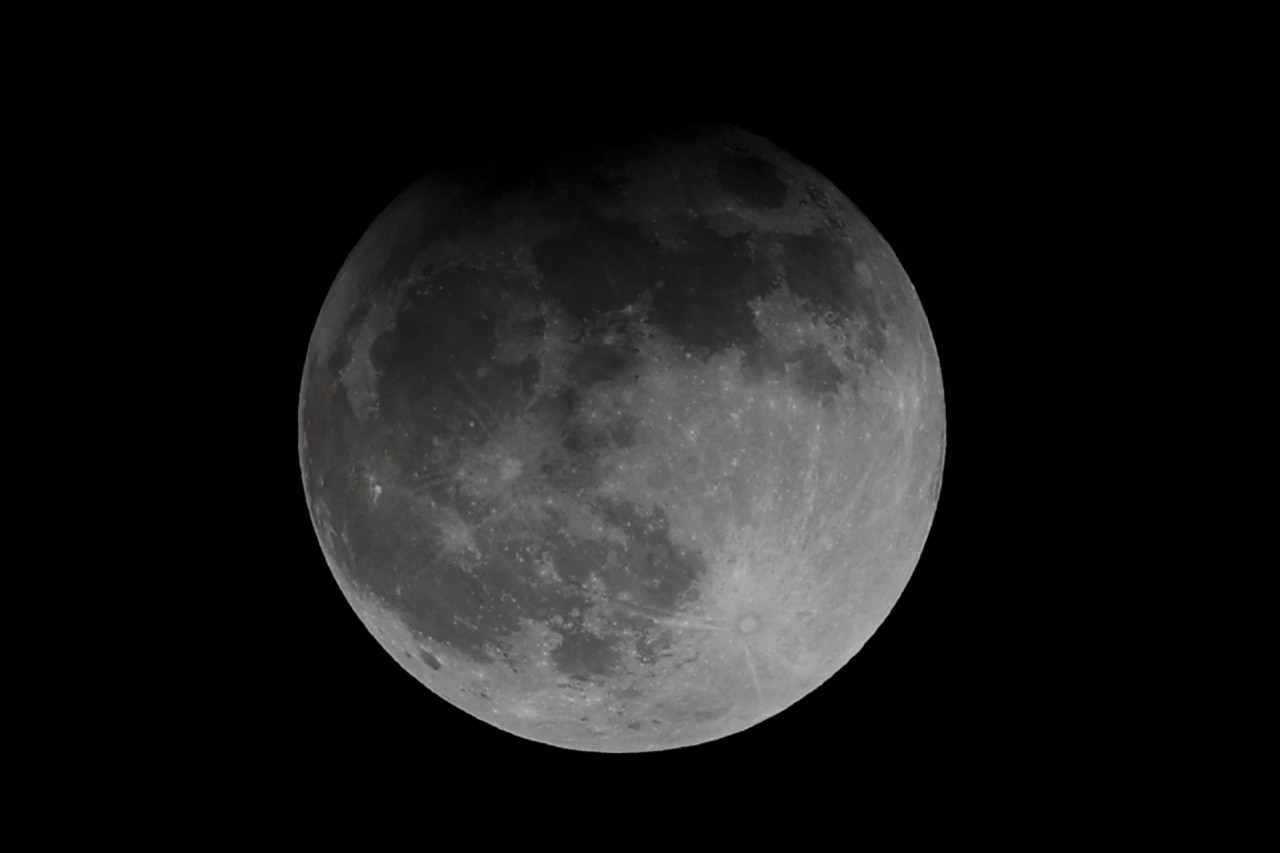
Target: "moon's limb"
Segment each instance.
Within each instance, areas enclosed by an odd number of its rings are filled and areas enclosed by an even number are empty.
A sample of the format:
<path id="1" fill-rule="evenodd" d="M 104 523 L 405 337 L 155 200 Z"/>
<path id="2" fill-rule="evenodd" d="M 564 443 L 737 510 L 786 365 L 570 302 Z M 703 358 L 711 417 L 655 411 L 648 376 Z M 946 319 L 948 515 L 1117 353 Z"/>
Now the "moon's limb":
<path id="1" fill-rule="evenodd" d="M 888 247 L 857 210 L 820 176 L 753 136 L 717 130 L 677 146 L 634 150 L 621 161 L 569 164 L 552 200 L 532 184 L 503 185 L 486 194 L 465 193 L 457 180 L 435 178 L 412 187 L 373 225 L 335 283 L 313 335 L 300 404 L 300 450 L 308 500 L 329 565 L 365 624 L 406 669 L 451 703 L 510 732 L 557 745 L 603 751 L 641 751 L 698 743 L 746 728 L 797 700 L 848 661 L 885 617 L 918 560 L 938 496 L 944 439 L 941 377 L 932 340 L 915 292 Z"/>

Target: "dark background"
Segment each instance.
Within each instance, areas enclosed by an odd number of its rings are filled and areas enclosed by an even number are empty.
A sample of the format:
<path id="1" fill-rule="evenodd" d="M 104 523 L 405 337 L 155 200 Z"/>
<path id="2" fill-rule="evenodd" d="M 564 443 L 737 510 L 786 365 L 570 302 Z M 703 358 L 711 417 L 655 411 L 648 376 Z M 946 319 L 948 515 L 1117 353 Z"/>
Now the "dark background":
<path id="1" fill-rule="evenodd" d="M 208 309 L 231 320 L 211 358 L 213 379 L 187 396 L 213 445 L 211 511 L 198 518 L 210 560 L 224 570 L 202 594 L 204 667 L 173 670 L 179 750 L 198 749 L 213 771 L 243 767 L 248 786 L 351 784 L 365 778 L 414 785 L 444 765 L 461 789 L 525 773 L 555 785 L 637 784 L 659 777 L 678 788 L 767 770 L 771 785 L 807 784 L 817 767 L 843 776 L 946 777 L 961 785 L 970 773 L 1036 774 L 1062 760 L 1079 718 L 1055 639 L 1043 623 L 1063 580 L 1062 532 L 1045 530 L 1044 519 L 1061 520 L 1070 462 L 1047 452 L 1045 434 L 1054 420 L 1055 344 L 1042 338 L 1040 321 L 1059 309 L 1055 291 L 1070 252 L 1061 232 L 1062 199 L 1074 192 L 1075 168 L 1062 157 L 1064 128 L 1049 112 L 1030 112 L 1014 93 L 939 85 L 905 97 L 877 99 L 860 92 L 759 91 L 735 98 L 710 90 L 602 94 L 573 88 L 507 92 L 500 98 L 383 103 L 363 92 L 259 95 L 214 113 L 234 119 L 203 127 L 212 225 L 200 236 L 209 274 L 222 282 Z M 390 200 L 422 171 L 477 159 L 520 157 L 590 134 L 615 134 L 700 120 L 729 122 L 766 137 L 833 180 L 886 236 L 918 290 L 940 353 L 948 409 L 946 465 L 938 513 L 917 570 L 889 618 L 845 669 L 789 710 L 745 732 L 702 746 L 651 755 L 611 756 L 566 751 L 510 736 L 453 708 L 401 670 L 364 629 L 330 575 L 306 511 L 297 456 L 296 403 L 310 331 L 330 283 L 365 228 Z"/>
<path id="2" fill-rule="evenodd" d="M 11 726 L 18 751 L 34 745 L 35 766 L 14 769 L 21 790 L 47 795 L 54 829 L 79 822 L 92 802 L 129 830 L 162 830 L 174 805 L 199 808 L 184 830 L 242 829 L 262 814 L 291 836 L 352 824 L 375 842 L 397 821 L 434 840 L 462 830 L 475 846 L 521 802 L 543 817 L 516 825 L 526 847 L 590 818 L 614 829 L 571 842 L 671 841 L 678 816 L 753 833 L 778 827 L 799 847 L 802 827 L 886 823 L 870 799 L 899 799 L 919 817 L 892 830 L 955 830 L 928 811 L 944 799 L 966 806 L 971 822 L 1010 827 L 1031 803 L 1056 804 L 1037 830 L 1107 831 L 1112 814 L 1173 832 L 1231 772 L 1200 773 L 1196 750 L 1257 762 L 1259 739 L 1235 717 L 1242 703 L 1225 687 L 1240 647 L 1214 648 L 1209 618 L 1237 620 L 1237 582 L 1255 563 L 1221 556 L 1250 526 L 1204 520 L 1204 505 L 1238 513 L 1239 490 L 1200 487 L 1197 472 L 1237 467 L 1254 443 L 1206 439 L 1205 425 L 1240 430 L 1236 407 L 1257 395 L 1222 393 L 1248 337 L 1231 324 L 1267 276 L 1229 270 L 1259 224 L 1266 183 L 1248 155 L 1261 139 L 1251 21 L 1231 14 L 1126 18 L 1113 9 L 909 10 L 904 22 L 875 21 L 875 8 L 547 10 L 427 4 L 420 20 L 341 7 L 271 20 L 267 11 L 196 10 L 194 15 L 54 14 L 48 26 L 17 28 L 9 110 L 7 178 L 19 224 L 10 251 L 26 267 L 10 277 L 12 420 L 50 442 L 11 448 L 47 488 L 14 516 L 11 600 L 30 619 L 11 655 L 44 678 L 16 685 L 9 703 L 43 719 Z M 676 119 L 726 120 L 767 137 L 834 180 L 888 238 L 917 288 L 939 348 L 946 392 L 948 443 L 941 503 L 918 570 L 888 620 L 840 675 L 775 719 L 716 743 L 655 755 L 605 756 L 567 752 L 512 738 L 449 707 L 403 673 L 362 628 L 329 575 L 306 513 L 296 452 L 296 399 L 310 330 L 331 280 L 368 223 L 421 170 L 546 145 L 587 132 Z M 1135 799 L 1162 786 L 1181 796 L 1135 812 Z M 287 801 L 306 807 L 304 823 L 277 819 Z M 1187 553 L 1208 532 L 1213 554 Z M 56 660 L 36 652 L 58 636 Z M 26 310 L 28 290 L 50 303 Z M 46 581 L 32 597 L 27 570 Z"/>

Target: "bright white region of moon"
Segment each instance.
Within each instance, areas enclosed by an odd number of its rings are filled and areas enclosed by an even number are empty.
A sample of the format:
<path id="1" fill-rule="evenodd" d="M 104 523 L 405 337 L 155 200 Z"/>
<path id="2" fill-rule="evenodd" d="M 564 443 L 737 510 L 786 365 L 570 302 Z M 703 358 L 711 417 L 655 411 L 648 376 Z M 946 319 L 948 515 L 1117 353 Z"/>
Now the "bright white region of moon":
<path id="1" fill-rule="evenodd" d="M 886 618 L 917 564 L 936 510 L 946 441 L 942 383 L 936 348 L 915 289 L 885 240 L 833 184 L 764 139 L 718 125 L 541 159 L 520 169 L 430 173 L 396 198 L 360 239 L 335 280 L 312 333 L 299 402 L 299 449 L 304 486 L 316 533 L 334 576 L 364 625 L 409 673 L 451 704 L 509 733 L 576 750 L 631 752 L 685 747 L 741 731 L 795 703 L 846 664 Z"/>

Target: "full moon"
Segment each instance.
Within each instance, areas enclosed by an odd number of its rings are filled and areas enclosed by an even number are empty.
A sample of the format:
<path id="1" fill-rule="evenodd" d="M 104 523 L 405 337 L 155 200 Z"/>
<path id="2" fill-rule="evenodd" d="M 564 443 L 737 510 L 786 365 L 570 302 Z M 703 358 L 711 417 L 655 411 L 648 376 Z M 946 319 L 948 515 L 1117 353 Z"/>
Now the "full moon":
<path id="1" fill-rule="evenodd" d="M 760 137 L 729 126 L 706 126 L 551 152 L 519 163 L 470 164 L 429 173 L 398 196 L 365 232 L 336 277 L 313 329 L 301 383 L 298 449 L 306 498 L 320 546 L 345 597 L 373 636 L 407 671 L 448 703 L 509 733 L 567 749 L 638 753 L 689 746 L 737 733 L 795 704 L 847 663 L 885 619 L 919 561 L 938 501 L 946 438 L 939 359 L 921 303 L 894 252 L 861 212 L 828 179 Z"/>

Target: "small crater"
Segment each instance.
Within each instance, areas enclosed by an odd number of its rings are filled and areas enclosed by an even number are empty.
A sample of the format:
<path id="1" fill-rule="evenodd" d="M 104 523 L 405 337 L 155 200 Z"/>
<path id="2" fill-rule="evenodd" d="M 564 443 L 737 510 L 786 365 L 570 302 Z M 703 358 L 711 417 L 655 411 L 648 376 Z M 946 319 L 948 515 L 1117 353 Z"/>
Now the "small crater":
<path id="1" fill-rule="evenodd" d="M 440 662 L 433 654 L 421 649 L 420 654 L 421 660 L 434 670 L 438 670 L 442 667 Z"/>

